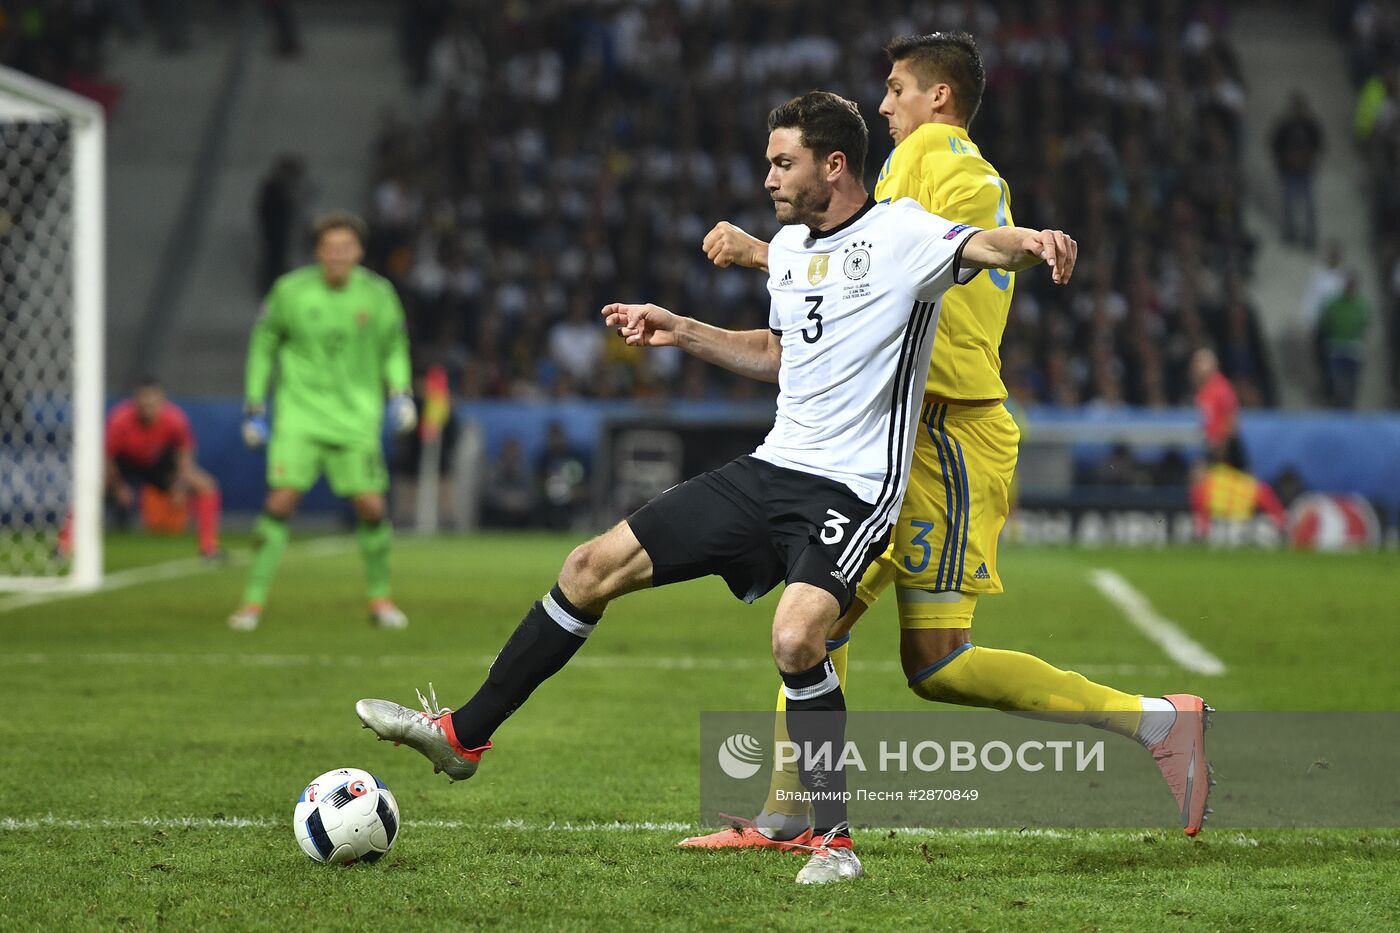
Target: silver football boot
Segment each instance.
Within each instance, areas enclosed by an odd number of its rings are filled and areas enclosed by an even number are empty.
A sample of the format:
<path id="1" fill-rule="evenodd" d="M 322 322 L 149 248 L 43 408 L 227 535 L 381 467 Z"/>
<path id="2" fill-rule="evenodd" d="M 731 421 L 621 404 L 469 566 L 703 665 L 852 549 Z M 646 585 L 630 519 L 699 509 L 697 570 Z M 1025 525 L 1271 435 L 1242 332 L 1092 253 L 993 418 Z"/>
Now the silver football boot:
<path id="1" fill-rule="evenodd" d="M 444 772 L 451 781 L 467 780 L 476 772 L 482 753 L 491 747 L 491 742 L 477 749 L 466 749 L 457 741 L 451 719 L 452 710 L 439 705 L 431 682 L 428 698 L 419 691 L 415 691 L 424 710 L 416 711 L 391 701 L 379 699 L 361 699 L 356 704 L 356 711 L 365 728 L 372 730 L 380 740 L 392 741 L 396 746 L 405 745 L 419 752 L 432 762 L 435 773 Z"/>
<path id="2" fill-rule="evenodd" d="M 849 828 L 849 824 L 841 823 L 824 836 L 816 840 L 814 845 L 803 845 L 795 848 L 810 849 L 813 853 L 795 878 L 798 884 L 824 884 L 859 879 L 863 874 L 863 867 L 854 852 L 849 838 L 836 838 L 840 830 Z"/>

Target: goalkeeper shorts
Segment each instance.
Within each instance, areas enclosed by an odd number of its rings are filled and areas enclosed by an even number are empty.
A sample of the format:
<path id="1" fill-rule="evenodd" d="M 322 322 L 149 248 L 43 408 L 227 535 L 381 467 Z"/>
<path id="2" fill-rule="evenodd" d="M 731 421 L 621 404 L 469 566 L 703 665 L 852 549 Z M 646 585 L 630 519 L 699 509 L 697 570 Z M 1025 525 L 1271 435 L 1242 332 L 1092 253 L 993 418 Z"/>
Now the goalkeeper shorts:
<path id="1" fill-rule="evenodd" d="M 377 437 L 370 443 L 354 444 L 331 443 L 299 434 L 281 433 L 274 430 L 268 447 L 267 468 L 267 483 L 269 488 L 291 488 L 303 493 L 309 490 L 324 472 L 333 493 L 341 498 L 367 493 L 382 493 L 388 488 L 388 474 L 381 444 Z"/>

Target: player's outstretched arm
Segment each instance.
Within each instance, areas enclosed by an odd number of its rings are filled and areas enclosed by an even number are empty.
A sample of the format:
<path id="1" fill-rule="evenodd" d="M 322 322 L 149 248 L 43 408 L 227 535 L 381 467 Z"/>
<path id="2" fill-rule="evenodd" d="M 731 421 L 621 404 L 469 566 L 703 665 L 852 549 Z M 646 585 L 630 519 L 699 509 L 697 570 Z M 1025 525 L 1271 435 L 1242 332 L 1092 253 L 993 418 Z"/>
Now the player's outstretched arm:
<path id="1" fill-rule="evenodd" d="M 740 375 L 762 381 L 776 382 L 781 359 L 781 346 L 777 336 L 766 330 L 731 331 L 676 314 L 654 304 L 613 303 L 601 309 L 607 326 L 614 328 L 629 345 L 649 347 L 675 346 L 696 357 Z"/>
<path id="2" fill-rule="evenodd" d="M 1070 280 L 1077 257 L 1078 247 L 1075 240 L 1057 229 L 1037 231 L 1021 227 L 1003 227 L 976 232 L 969 238 L 963 249 L 962 260 L 966 267 L 1020 271 L 1031 267 L 1043 261 L 1050 266 L 1054 283 L 1064 285 Z"/>
<path id="3" fill-rule="evenodd" d="M 721 221 L 715 225 L 703 240 L 702 247 L 708 258 L 718 267 L 723 268 L 734 265 L 768 271 L 768 256 L 769 244 L 749 234 L 728 221 Z"/>

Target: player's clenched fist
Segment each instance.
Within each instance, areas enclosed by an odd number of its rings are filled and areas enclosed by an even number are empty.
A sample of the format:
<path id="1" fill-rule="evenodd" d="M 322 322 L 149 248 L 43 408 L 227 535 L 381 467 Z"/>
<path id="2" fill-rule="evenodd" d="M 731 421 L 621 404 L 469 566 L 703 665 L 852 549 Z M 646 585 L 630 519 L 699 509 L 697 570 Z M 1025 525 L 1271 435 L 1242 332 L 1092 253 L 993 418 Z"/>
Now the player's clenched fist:
<path id="1" fill-rule="evenodd" d="M 717 266 L 723 268 L 734 264 L 747 268 L 767 269 L 767 244 L 747 233 L 737 226 L 727 221 L 721 221 L 715 225 L 703 240 L 702 247 L 708 258 Z"/>
<path id="2" fill-rule="evenodd" d="M 654 304 L 640 304 L 612 303 L 601 309 L 606 325 L 615 329 L 628 345 L 656 347 L 678 345 L 676 330 L 681 318 L 666 309 Z"/>

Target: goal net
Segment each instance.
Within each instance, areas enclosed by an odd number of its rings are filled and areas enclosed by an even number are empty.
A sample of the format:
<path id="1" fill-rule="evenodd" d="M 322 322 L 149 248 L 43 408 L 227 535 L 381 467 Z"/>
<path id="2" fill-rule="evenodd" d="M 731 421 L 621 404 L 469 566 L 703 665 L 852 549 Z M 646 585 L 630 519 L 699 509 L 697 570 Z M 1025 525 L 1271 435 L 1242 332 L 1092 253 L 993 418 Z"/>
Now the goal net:
<path id="1" fill-rule="evenodd" d="M 104 131 L 101 109 L 93 102 L 0 66 L 0 590 L 94 587 L 101 580 L 101 550 L 104 299 L 103 217 Z"/>

